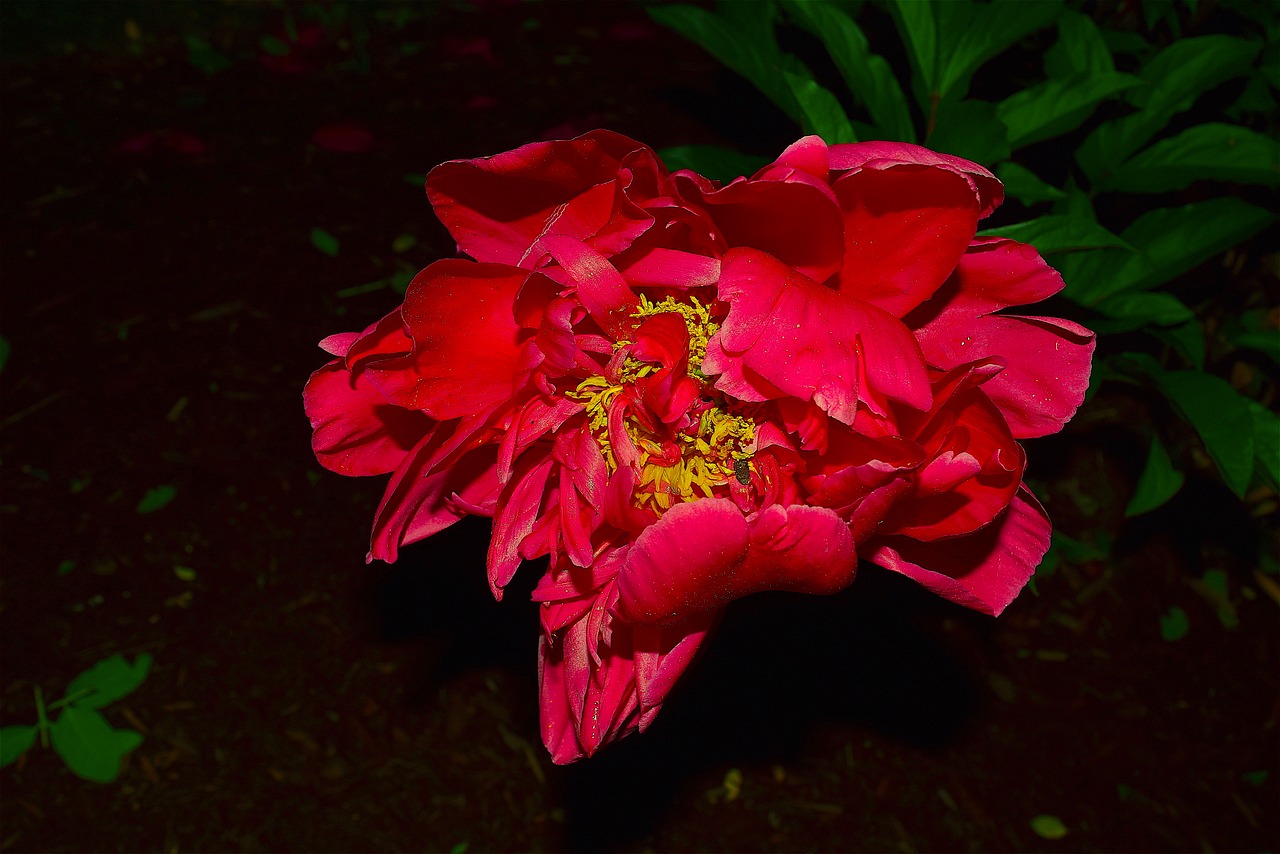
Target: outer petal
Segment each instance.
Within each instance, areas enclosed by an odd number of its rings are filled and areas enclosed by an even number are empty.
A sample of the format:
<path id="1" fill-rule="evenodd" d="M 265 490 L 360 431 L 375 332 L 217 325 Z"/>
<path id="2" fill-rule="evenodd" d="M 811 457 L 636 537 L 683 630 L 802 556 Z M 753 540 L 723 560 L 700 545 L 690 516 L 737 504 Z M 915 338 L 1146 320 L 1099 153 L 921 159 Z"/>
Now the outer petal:
<path id="1" fill-rule="evenodd" d="M 965 177 L 945 169 L 906 164 L 888 169 L 866 169 L 846 174 L 832 185 L 842 209 L 846 244 L 839 284 L 840 291 L 871 303 L 899 318 L 931 296 L 955 269 L 975 233 L 980 213 L 979 200 Z"/>
<path id="2" fill-rule="evenodd" d="M 858 399 L 871 399 L 861 385 L 918 409 L 928 409 L 931 398 L 923 358 L 906 326 L 880 309 L 830 289 L 797 274 L 769 255 L 750 249 L 732 250 L 723 261 L 719 297 L 732 306 L 719 332 L 716 348 L 709 348 L 709 362 L 704 362 L 704 370 L 723 373 L 725 359 L 740 355 L 743 365 L 786 393 L 803 400 L 812 400 L 836 419 L 851 424 Z"/>
<path id="3" fill-rule="evenodd" d="M 975 241 L 951 278 L 935 296 L 904 319 L 914 331 L 928 362 L 946 371 L 959 364 L 992 356 L 1002 357 L 1008 366 L 983 388 L 1004 414 L 1016 438 L 1031 438 L 1056 432 L 1076 412 L 1088 387 L 1092 353 L 1095 345 L 1093 333 L 1078 324 L 1057 318 L 1027 317 L 991 314 L 1004 307 L 1037 302 L 1062 289 L 1062 279 L 1030 246 L 1003 239 Z"/>
<path id="4" fill-rule="evenodd" d="M 703 640 L 719 617 L 721 611 L 713 610 L 672 626 L 659 626 L 639 624 L 632 626 L 636 684 L 640 708 L 639 729 L 643 732 L 657 715 L 663 702 L 693 658 Z"/>
<path id="5" fill-rule="evenodd" d="M 529 272 L 508 266 L 451 259 L 433 263 L 416 276 L 406 294 L 403 317 L 415 344 L 413 352 L 404 358 L 382 361 L 369 369 L 373 380 L 390 400 L 408 409 L 418 409 L 441 421 L 488 411 L 510 398 L 531 370 L 530 348 L 522 343 L 523 334 L 513 315 L 514 302 Z"/>
<path id="6" fill-rule="evenodd" d="M 343 366 L 340 360 L 335 360 L 312 374 L 303 392 L 304 407 L 313 429 L 312 446 L 318 460 L 325 467 L 340 474 L 352 476 L 378 475 L 394 470 L 435 422 L 423 414 L 393 405 L 360 373 L 354 373 Z"/>
<path id="7" fill-rule="evenodd" d="M 665 176 L 665 169 L 650 148 L 619 134 L 599 129 L 574 139 L 535 143 L 488 158 L 454 161 L 437 166 L 428 176 L 426 188 L 431 204 L 462 250 L 478 260 L 517 265 L 529 263 L 525 255 L 539 236 L 554 233 L 589 241 L 600 251 L 619 252 L 652 224 L 652 219 L 628 195 L 648 196 L 645 190 Z"/>
<path id="8" fill-rule="evenodd" d="M 870 141 L 861 143 L 841 144 L 830 147 L 828 154 L 830 168 L 836 172 L 890 169 L 901 166 L 921 166 L 944 170 L 964 178 L 969 185 L 978 203 L 980 217 L 985 217 L 1004 200 L 1003 186 L 991 172 L 977 164 L 962 158 L 933 151 L 915 144 L 887 141 Z"/>
<path id="9" fill-rule="evenodd" d="M 752 179 L 743 178 L 719 188 L 691 173 L 677 173 L 673 180 L 682 196 L 702 207 L 718 229 L 727 247 L 750 247 L 771 254 L 802 274 L 821 282 L 840 269 L 845 236 L 839 207 L 824 174 L 820 180 L 803 169 L 785 164 L 775 164 L 764 169 Z"/>
<path id="10" fill-rule="evenodd" d="M 957 368 L 941 380 L 935 390 L 936 408 L 922 428 L 922 434 L 912 436 L 929 451 L 929 459 L 920 469 L 910 498 L 900 502 L 882 521 L 881 534 L 902 534 L 916 539 L 930 541 L 967 534 L 985 526 L 1003 511 L 1020 487 L 1026 456 L 1011 434 L 1001 414 L 977 385 L 992 366 L 981 365 Z"/>
<path id="11" fill-rule="evenodd" d="M 400 547 L 426 538 L 448 527 L 466 514 L 450 502 L 450 495 L 458 494 L 466 505 L 493 508 L 499 488 L 496 471 L 496 447 L 488 446 L 468 453 L 451 465 L 432 472 L 427 464 L 432 455 L 434 437 L 428 437 L 400 467 L 388 484 L 375 518 L 368 560 L 378 559 L 389 563 L 397 560 Z"/>
<path id="12" fill-rule="evenodd" d="M 587 615 L 580 618 L 551 640 L 541 638 L 539 653 L 540 709 L 543 740 L 555 763 L 565 764 L 591 755 L 602 746 L 634 731 L 638 725 L 638 701 L 628 625 L 614 627 L 610 645 L 600 644 L 598 624 Z"/>
<path id="13" fill-rule="evenodd" d="M 728 499 L 704 499 L 675 506 L 638 537 L 618 576 L 619 612 L 625 619 L 643 623 L 666 623 L 708 611 L 747 594 L 770 589 L 829 594 L 851 583 L 856 566 L 856 555 L 847 525 L 829 508 L 771 506 L 748 522 Z"/>
<path id="14" fill-rule="evenodd" d="M 904 537 L 873 538 L 868 544 L 867 555 L 870 560 L 888 569 L 904 574 L 946 599 L 985 613 L 997 615 L 1012 601 L 1030 578 L 1049 547 L 1051 527 L 1046 513 L 1028 489 L 1022 487 L 1003 516 L 988 526 L 970 535 L 932 543 L 923 543 Z"/>

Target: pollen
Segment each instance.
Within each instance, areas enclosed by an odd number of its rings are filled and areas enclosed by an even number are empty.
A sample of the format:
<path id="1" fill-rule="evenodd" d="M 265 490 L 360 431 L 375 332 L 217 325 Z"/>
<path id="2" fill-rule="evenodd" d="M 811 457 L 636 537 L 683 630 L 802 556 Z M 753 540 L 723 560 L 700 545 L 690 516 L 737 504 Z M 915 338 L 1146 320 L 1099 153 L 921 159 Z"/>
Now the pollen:
<path id="1" fill-rule="evenodd" d="M 668 297 L 658 302 L 643 295 L 632 316 L 640 319 L 663 313 L 680 314 L 689 332 L 689 375 L 703 384 L 704 394 L 675 425 L 663 425 L 658 419 L 638 414 L 635 408 L 644 406 L 637 395 L 627 393 L 630 387 L 654 373 L 659 366 L 626 356 L 604 375 L 590 375 L 565 395 L 583 404 L 588 428 L 600 447 L 610 474 L 619 467 L 614 443 L 628 440 L 636 448 L 636 483 L 633 499 L 637 506 L 650 508 L 660 513 L 680 502 L 712 497 L 749 486 L 756 447 L 756 423 L 747 412 L 734 411 L 699 370 L 710 339 L 720 327 L 712 318 L 712 309 L 693 296 L 687 303 Z M 615 353 L 632 342 L 624 340 L 614 344 Z M 626 437 L 613 433 L 620 423 Z"/>
<path id="2" fill-rule="evenodd" d="M 689 333 L 689 374 L 700 379 L 706 379 L 700 369 L 710 340 L 720 328 L 720 324 L 712 320 L 711 307 L 702 303 L 695 297 L 691 296 L 688 303 L 678 301 L 673 297 L 669 296 L 659 302 L 654 302 L 642 293 L 639 307 L 632 313 L 633 317 L 642 318 L 664 313 L 679 313 L 683 318 Z"/>

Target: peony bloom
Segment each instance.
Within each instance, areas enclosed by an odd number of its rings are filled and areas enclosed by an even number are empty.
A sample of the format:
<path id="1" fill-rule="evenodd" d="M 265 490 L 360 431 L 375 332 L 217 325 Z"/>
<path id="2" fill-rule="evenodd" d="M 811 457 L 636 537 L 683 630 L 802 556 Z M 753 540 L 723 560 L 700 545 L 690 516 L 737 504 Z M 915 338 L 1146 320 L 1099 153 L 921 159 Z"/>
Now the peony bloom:
<path id="1" fill-rule="evenodd" d="M 722 186 L 689 171 L 670 174 L 651 149 L 615 133 L 598 130 L 572 140 L 537 143 L 493 157 L 442 164 L 428 176 L 427 195 L 464 257 L 435 262 L 412 280 L 401 308 L 361 333 L 332 336 L 320 345 L 335 357 L 306 385 L 305 402 L 320 463 L 346 475 L 392 474 L 374 523 L 369 558 L 394 561 L 401 546 L 427 537 L 469 513 L 494 519 L 487 574 L 497 598 L 524 560 L 548 558 L 533 597 L 541 609 L 540 674 L 543 739 L 556 762 L 573 761 L 650 722 L 727 602 L 759 590 L 834 593 L 851 583 L 860 557 L 907 575 L 945 598 L 994 615 L 1007 607 L 1049 547 L 1049 520 L 1022 481 L 1026 460 L 1018 440 L 1059 430 L 1084 397 L 1093 343 L 1091 332 L 1065 320 L 999 313 L 1052 295 L 1063 283 L 1029 245 L 975 237 L 978 221 L 1001 202 L 1000 182 L 978 165 L 898 142 L 827 146 L 817 137 L 803 138 L 757 174 Z"/>

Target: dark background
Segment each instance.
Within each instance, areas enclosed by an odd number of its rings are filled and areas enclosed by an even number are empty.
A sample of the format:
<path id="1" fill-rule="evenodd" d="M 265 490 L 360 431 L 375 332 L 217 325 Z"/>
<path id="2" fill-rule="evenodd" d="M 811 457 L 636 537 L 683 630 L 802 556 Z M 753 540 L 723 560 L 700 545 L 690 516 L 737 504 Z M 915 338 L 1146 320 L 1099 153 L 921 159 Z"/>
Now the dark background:
<path id="1" fill-rule="evenodd" d="M 0 724 L 34 723 L 33 686 L 55 699 L 72 676 L 111 653 L 154 655 L 148 681 L 105 715 L 146 735 L 114 784 L 83 782 L 39 747 L 0 774 L 0 851 L 487 851 L 492 850 L 1257 851 L 1277 848 L 1277 606 L 1254 581 L 1259 532 L 1275 509 L 1239 504 L 1209 475 L 1197 475 L 1171 507 L 1136 523 L 1121 520 L 1145 446 L 1122 426 L 1158 418 L 1135 397 L 1101 393 L 1059 438 L 1030 443 L 1031 474 L 1057 524 L 1077 538 L 1117 537 L 1115 558 L 1060 563 L 996 621 L 948 604 L 873 566 L 845 593 L 825 598 L 762 594 L 735 604 L 650 731 L 569 768 L 553 767 L 537 737 L 535 567 L 523 571 L 501 604 L 489 597 L 483 567 L 487 522 L 472 519 L 407 552 L 394 568 L 362 561 L 382 479 L 348 480 L 321 470 L 312 458 L 299 390 L 325 357 L 314 344 L 329 333 L 361 329 L 399 303 L 394 287 L 349 288 L 402 276 L 454 251 L 421 192 L 421 176 L 436 163 L 607 126 L 655 146 L 717 141 L 771 156 L 799 134 L 740 81 L 629 3 L 249 4 L 0 3 L 1 333 L 13 346 L 0 378 L 0 665 Z M 1159 618 L 1177 605 L 1191 618 L 1186 638 L 1163 641 Z M 1252 247 L 1235 287 L 1274 287 Z M 1057 842 L 1038 837 L 1029 822 L 1040 813 L 1059 817 L 1069 834 Z M 142 495 L 160 484 L 177 489 L 169 506 L 139 514 Z M 1198 580 L 1207 568 L 1229 574 L 1225 600 Z M 338 239 L 335 258 L 312 246 L 313 227 Z"/>

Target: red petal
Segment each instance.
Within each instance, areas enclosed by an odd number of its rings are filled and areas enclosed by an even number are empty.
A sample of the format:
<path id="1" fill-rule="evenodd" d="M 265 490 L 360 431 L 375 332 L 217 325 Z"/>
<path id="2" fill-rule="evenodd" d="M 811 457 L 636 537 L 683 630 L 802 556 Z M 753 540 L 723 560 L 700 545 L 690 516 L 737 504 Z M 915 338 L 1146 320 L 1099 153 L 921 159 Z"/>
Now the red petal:
<path id="1" fill-rule="evenodd" d="M 534 143 L 492 157 L 449 162 L 436 167 L 428 176 L 427 193 L 436 212 L 462 250 L 477 260 L 530 265 L 526 255 L 538 237 L 554 232 L 589 241 L 598 251 L 612 253 L 624 248 L 649 227 L 653 219 L 628 198 L 629 190 L 641 179 L 653 185 L 664 171 L 652 150 L 629 138 L 607 131 L 594 131 L 576 139 Z"/>
<path id="2" fill-rule="evenodd" d="M 407 291 L 402 315 L 414 342 L 414 352 L 400 359 L 384 361 L 369 369 L 374 381 L 391 400 L 407 408 L 421 410 L 441 421 L 489 411 L 511 398 L 531 370 L 529 349 L 522 341 L 522 331 L 513 316 L 515 299 L 529 272 L 506 266 L 452 259 L 435 262 L 417 275 Z"/>
<path id="3" fill-rule="evenodd" d="M 844 175 L 833 184 L 844 219 L 845 249 L 839 287 L 842 292 L 871 303 L 899 318 L 931 296 L 955 269 L 976 230 L 979 213 L 978 202 L 964 178 L 946 170 L 916 167 L 903 167 L 885 170 L 865 170 Z"/>
<path id="4" fill-rule="evenodd" d="M 1055 432 L 1075 413 L 1087 390 L 1095 340 L 1092 332 L 1077 324 L 1062 319 L 991 314 L 1001 308 L 1039 301 L 1061 290 L 1063 280 L 1030 246 L 1002 239 L 975 241 L 944 288 L 904 320 L 913 328 L 928 362 L 946 371 L 966 362 L 997 356 L 1007 363 L 1005 370 L 984 385 L 984 391 L 1000 407 L 1016 438 L 1031 438 Z"/>
<path id="5" fill-rule="evenodd" d="M 768 253 L 800 273 L 817 281 L 824 281 L 840 269 L 845 237 L 838 204 L 824 177 L 820 181 L 802 169 L 776 164 L 759 173 L 767 178 L 739 179 L 719 189 L 697 176 L 680 172 L 675 182 L 682 195 L 703 207 L 718 229 L 728 247 L 748 247 Z M 806 153 L 793 147 L 789 151 L 799 160 L 806 160 Z"/>
<path id="6" fill-rule="evenodd" d="M 719 297 L 732 305 L 718 335 L 718 348 L 784 392 L 802 400 L 813 400 L 833 417 L 845 423 L 852 423 L 858 400 L 873 401 L 867 389 L 925 410 L 932 400 L 923 358 L 913 337 L 899 321 L 878 308 L 825 287 L 794 272 L 772 257 L 750 249 L 732 250 L 723 261 Z M 721 370 L 725 359 L 717 352 L 703 370 Z"/>
<path id="7" fill-rule="evenodd" d="M 424 414 L 393 405 L 360 373 L 354 374 L 336 360 L 312 374 L 304 391 L 304 407 L 313 429 L 312 447 L 319 462 L 328 469 L 349 476 L 377 475 L 392 471 L 401 463 L 411 448 L 423 438 L 434 422 Z"/>
<path id="8" fill-rule="evenodd" d="M 995 522 L 970 535 L 932 543 L 923 543 L 904 537 L 876 538 L 869 545 L 869 559 L 885 568 L 904 574 L 946 599 L 985 613 L 997 615 L 1014 599 L 1032 575 L 1049 547 L 1051 528 L 1047 515 L 1031 493 L 1024 486 L 1017 494 L 1006 512 Z"/>
<path id="9" fill-rule="evenodd" d="M 872 141 L 863 143 L 839 144 L 831 147 L 828 153 L 830 168 L 834 171 L 883 170 L 903 166 L 923 166 L 950 172 L 963 178 L 968 183 L 977 202 L 980 218 L 986 218 L 1003 200 L 1003 186 L 993 174 L 982 166 L 962 158 L 933 151 L 915 144 L 886 141 Z"/>
<path id="10" fill-rule="evenodd" d="M 764 590 L 787 590 L 812 593 L 831 593 L 851 583 L 857 563 L 849 528 L 831 509 L 805 506 L 769 506 L 749 522 L 728 499 L 703 499 L 671 507 L 657 522 L 639 535 L 618 576 L 619 614 L 634 622 L 667 623 L 711 610 L 741 596 Z"/>

